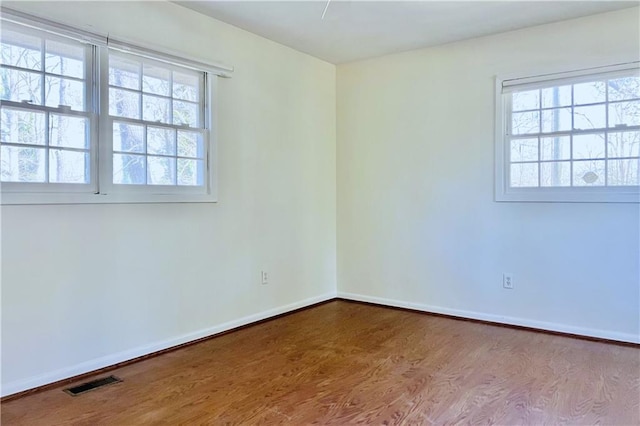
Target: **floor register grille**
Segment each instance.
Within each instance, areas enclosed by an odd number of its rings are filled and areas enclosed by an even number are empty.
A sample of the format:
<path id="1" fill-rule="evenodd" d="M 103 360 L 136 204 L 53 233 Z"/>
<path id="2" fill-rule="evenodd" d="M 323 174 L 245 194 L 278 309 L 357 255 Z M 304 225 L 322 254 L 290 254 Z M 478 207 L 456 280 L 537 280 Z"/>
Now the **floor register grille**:
<path id="1" fill-rule="evenodd" d="M 86 392 L 108 385 L 122 382 L 122 379 L 112 375 L 107 377 L 87 382 L 64 390 L 67 393 L 73 396 L 77 396 Z"/>

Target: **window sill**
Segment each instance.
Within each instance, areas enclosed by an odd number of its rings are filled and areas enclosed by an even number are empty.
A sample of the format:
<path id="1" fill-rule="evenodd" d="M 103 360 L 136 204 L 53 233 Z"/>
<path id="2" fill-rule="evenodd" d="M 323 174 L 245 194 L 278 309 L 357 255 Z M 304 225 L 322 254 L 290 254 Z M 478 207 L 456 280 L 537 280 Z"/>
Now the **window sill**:
<path id="1" fill-rule="evenodd" d="M 640 203 L 640 189 L 636 188 L 573 188 L 513 188 L 506 190 L 496 190 L 495 201 L 500 202 L 546 202 L 569 203 Z"/>
<path id="2" fill-rule="evenodd" d="M 82 193 L 22 193 L 4 192 L 0 194 L 0 205 L 42 205 L 65 204 L 134 204 L 157 203 L 217 203 L 217 197 L 213 194 L 151 194 L 129 193 L 104 194 Z"/>

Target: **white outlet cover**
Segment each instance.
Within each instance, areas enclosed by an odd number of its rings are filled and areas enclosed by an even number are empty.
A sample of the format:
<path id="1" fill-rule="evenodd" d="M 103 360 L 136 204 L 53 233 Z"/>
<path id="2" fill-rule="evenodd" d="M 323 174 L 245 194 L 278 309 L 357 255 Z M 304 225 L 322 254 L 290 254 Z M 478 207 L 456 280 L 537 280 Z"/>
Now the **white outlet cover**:
<path id="1" fill-rule="evenodd" d="M 514 287 L 513 279 L 514 280 L 513 274 L 509 273 L 504 273 L 503 276 L 503 287 L 507 289 L 513 289 Z"/>

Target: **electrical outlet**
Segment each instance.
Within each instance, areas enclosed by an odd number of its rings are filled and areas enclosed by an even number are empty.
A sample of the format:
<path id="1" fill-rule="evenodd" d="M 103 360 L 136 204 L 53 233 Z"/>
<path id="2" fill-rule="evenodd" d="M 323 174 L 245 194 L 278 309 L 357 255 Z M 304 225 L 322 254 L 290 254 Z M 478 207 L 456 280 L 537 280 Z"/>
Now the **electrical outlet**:
<path id="1" fill-rule="evenodd" d="M 506 289 L 514 289 L 514 281 L 513 274 L 509 273 L 503 273 L 503 287 Z"/>
<path id="2" fill-rule="evenodd" d="M 261 271 L 261 284 L 263 285 L 267 285 L 268 283 L 268 275 L 266 271 Z"/>

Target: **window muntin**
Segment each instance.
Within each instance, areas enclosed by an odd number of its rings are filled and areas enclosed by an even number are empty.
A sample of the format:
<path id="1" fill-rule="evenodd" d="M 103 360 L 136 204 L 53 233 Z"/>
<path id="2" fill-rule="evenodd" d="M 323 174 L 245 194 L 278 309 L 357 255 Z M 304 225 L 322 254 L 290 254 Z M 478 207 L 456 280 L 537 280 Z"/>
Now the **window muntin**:
<path id="1" fill-rule="evenodd" d="M 202 129 L 204 104 L 203 105 L 204 73 L 185 69 L 179 70 L 175 67 L 120 53 L 110 52 L 109 57 L 109 115 L 116 117 L 123 117 L 178 126 L 185 126 Z"/>
<path id="2" fill-rule="evenodd" d="M 0 50 L 2 61 L 0 65 L 0 180 L 5 191 L 45 190 L 54 191 L 93 191 L 95 181 L 91 164 L 94 150 L 90 136 L 95 125 L 92 115 L 92 95 L 89 82 L 92 66 L 92 49 L 84 44 L 32 30 L 25 30 L 15 24 L 3 23 Z"/>
<path id="3" fill-rule="evenodd" d="M 514 198 L 525 201 L 546 200 L 537 196 L 549 190 L 565 191 L 555 194 L 581 193 L 611 191 L 638 192 L 640 181 L 639 173 L 640 163 L 639 149 L 640 143 L 640 76 L 636 67 L 627 70 L 572 79 L 565 78 L 512 87 L 503 91 L 504 119 L 502 152 L 504 156 L 504 172 L 497 174 L 503 176 L 503 189 L 505 193 L 521 193 Z M 562 196 L 551 196 L 549 200 L 562 200 Z"/>
<path id="4" fill-rule="evenodd" d="M 113 119 L 113 184 L 200 186 L 204 186 L 204 169 L 205 163 L 204 136 L 202 130 L 177 129 L 170 126 L 151 125 Z"/>
<path id="5" fill-rule="evenodd" d="M 130 185 L 163 187 L 170 192 L 170 187 L 205 187 L 205 176 L 207 136 L 204 114 L 205 106 L 204 73 L 176 67 L 116 52 L 109 52 L 109 82 L 108 86 L 110 127 L 112 131 L 112 181 L 114 185 Z"/>

